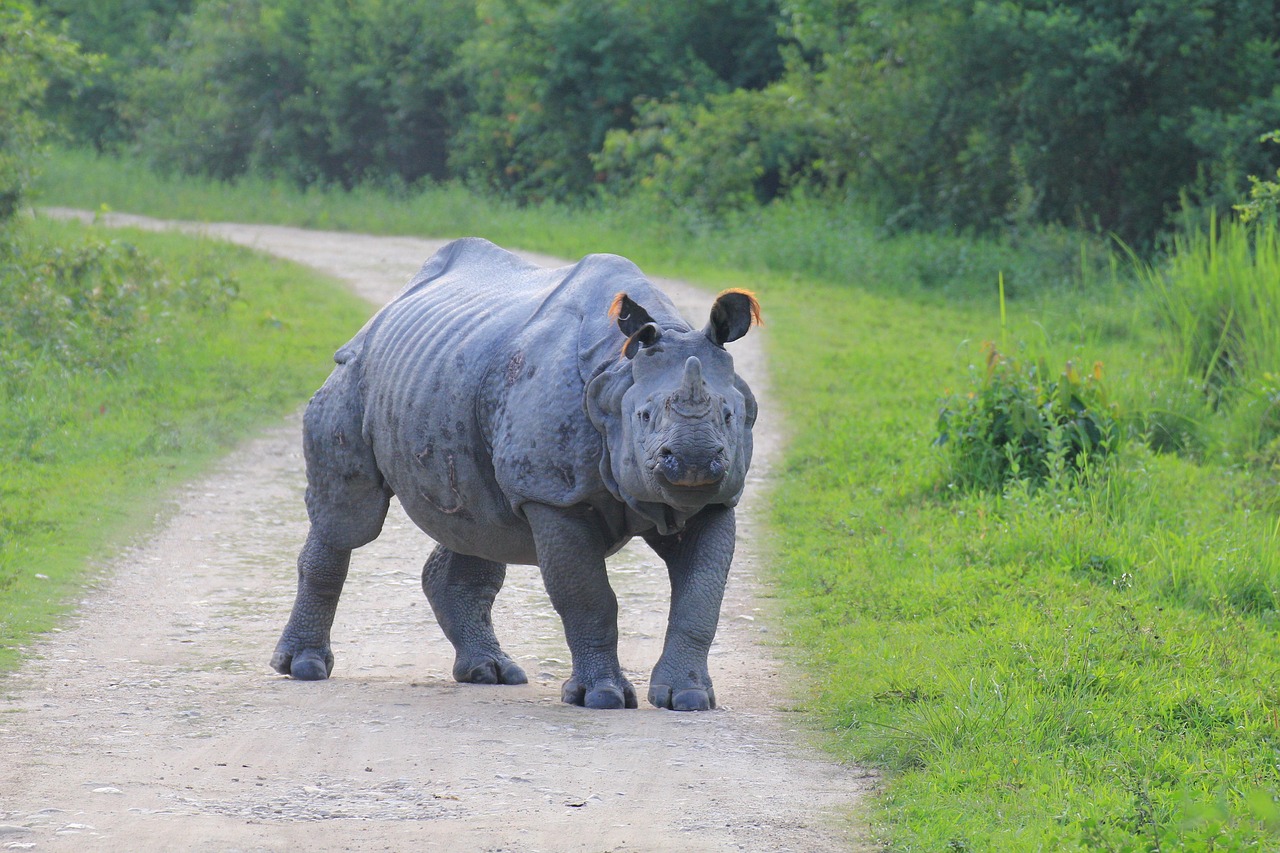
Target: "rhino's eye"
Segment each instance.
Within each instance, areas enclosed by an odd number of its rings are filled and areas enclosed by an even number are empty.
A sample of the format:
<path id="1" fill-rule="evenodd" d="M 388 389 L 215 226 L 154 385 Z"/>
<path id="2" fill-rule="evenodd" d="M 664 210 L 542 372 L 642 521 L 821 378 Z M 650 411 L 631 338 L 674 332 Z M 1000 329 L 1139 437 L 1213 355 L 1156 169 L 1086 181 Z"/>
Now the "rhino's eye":
<path id="1" fill-rule="evenodd" d="M 637 413 L 641 422 L 646 424 L 650 422 L 651 418 L 651 414 L 647 411 L 641 411 Z"/>

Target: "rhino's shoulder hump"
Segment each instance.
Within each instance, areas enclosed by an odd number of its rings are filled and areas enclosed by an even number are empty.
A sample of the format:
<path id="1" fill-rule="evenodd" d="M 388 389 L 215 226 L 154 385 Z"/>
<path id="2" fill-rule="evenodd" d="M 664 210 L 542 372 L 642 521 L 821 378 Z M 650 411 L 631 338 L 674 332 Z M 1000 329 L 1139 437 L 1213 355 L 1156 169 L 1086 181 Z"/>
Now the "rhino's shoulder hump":
<path id="1" fill-rule="evenodd" d="M 464 296 L 477 297 L 477 287 L 493 292 L 521 290 L 520 283 L 529 281 L 545 271 L 510 252 L 483 238 L 469 237 L 452 241 L 433 254 L 403 288 L 359 330 L 356 335 L 335 353 L 334 360 L 341 365 L 360 357 L 366 342 L 391 314 L 402 308 L 406 303 L 420 300 L 428 290 L 435 290 L 437 299 L 448 302 L 451 291 Z"/>

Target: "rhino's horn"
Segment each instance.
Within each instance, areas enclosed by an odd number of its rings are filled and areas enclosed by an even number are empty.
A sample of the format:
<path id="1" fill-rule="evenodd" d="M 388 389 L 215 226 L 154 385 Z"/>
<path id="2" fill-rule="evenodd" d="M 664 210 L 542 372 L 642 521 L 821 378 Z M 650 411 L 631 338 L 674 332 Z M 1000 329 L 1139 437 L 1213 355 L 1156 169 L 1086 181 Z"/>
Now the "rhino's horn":
<path id="1" fill-rule="evenodd" d="M 711 397 L 702 374 L 702 366 L 700 360 L 695 356 L 690 356 L 686 361 L 680 387 L 675 396 L 675 404 L 682 414 L 699 416 L 705 413 L 709 408 Z"/>

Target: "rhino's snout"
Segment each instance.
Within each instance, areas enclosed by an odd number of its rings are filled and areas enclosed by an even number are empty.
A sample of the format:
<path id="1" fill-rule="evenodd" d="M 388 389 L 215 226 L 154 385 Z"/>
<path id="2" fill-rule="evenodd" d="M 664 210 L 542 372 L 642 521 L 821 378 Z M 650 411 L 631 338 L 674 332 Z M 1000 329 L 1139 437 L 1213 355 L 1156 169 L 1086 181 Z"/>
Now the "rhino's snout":
<path id="1" fill-rule="evenodd" d="M 723 481 L 728 471 L 723 447 L 717 448 L 705 458 L 695 459 L 675 453 L 668 447 L 662 447 L 658 454 L 658 464 L 656 470 L 669 485 L 689 489 L 715 487 Z"/>

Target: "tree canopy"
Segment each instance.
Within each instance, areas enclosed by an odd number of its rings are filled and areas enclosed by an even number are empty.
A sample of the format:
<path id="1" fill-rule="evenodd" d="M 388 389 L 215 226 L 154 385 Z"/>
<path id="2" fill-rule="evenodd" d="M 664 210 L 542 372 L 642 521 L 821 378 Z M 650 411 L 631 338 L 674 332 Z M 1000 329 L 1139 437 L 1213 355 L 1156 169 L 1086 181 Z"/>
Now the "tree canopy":
<path id="1" fill-rule="evenodd" d="M 1280 2 L 1213 0 L 693 0 L 685 5 L 637 0 L 47 0 L 37 4 L 48 22 L 106 58 L 76 92 L 54 88 L 61 113 L 80 139 L 101 147 L 126 146 L 161 167 L 229 179 L 253 171 L 306 184 L 459 180 L 524 201 L 584 199 L 602 191 L 644 192 L 714 213 L 768 202 L 797 188 L 870 201 L 891 223 L 968 229 L 1062 223 L 1149 239 L 1183 200 L 1225 210 L 1247 193 L 1249 175 L 1272 175 L 1280 158 L 1260 137 L 1280 124 Z"/>

